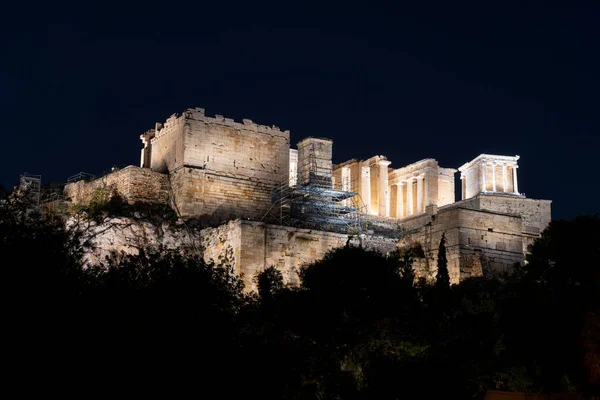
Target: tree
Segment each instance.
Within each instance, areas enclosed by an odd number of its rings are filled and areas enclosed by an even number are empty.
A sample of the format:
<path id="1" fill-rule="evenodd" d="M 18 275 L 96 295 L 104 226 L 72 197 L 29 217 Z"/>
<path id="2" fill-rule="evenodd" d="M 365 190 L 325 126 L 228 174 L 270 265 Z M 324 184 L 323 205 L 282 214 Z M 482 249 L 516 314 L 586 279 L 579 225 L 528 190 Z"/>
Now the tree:
<path id="1" fill-rule="evenodd" d="M 450 280 L 447 262 L 446 245 L 445 232 L 441 239 L 438 251 L 437 262 L 437 266 L 436 281 L 435 286 L 439 288 L 449 288 L 450 284 Z"/>
<path id="2" fill-rule="evenodd" d="M 258 289 L 258 293 L 263 304 L 272 302 L 277 294 L 284 288 L 283 277 L 280 271 L 273 266 L 270 266 L 256 275 L 255 279 L 254 279 Z"/>

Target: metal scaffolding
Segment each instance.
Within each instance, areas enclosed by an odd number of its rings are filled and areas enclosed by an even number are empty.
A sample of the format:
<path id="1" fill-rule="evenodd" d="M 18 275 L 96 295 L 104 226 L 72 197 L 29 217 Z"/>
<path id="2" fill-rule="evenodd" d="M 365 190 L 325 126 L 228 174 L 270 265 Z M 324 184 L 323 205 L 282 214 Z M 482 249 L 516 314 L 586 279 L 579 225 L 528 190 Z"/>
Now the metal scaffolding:
<path id="1" fill-rule="evenodd" d="M 20 177 L 20 182 L 19 186 L 21 190 L 27 190 L 27 195 L 33 207 L 39 208 L 40 204 L 41 196 L 41 175 L 36 175 L 25 172 Z"/>
<path id="2" fill-rule="evenodd" d="M 314 152 L 298 164 L 298 175 L 290 180 L 290 175 L 286 174 L 272 192 L 272 205 L 260 221 L 281 225 L 349 234 L 358 234 L 366 231 L 360 214 L 366 209 L 357 192 L 334 189 L 331 165 L 331 161 L 326 159 L 320 160 Z M 342 187 L 353 187 L 352 182 L 348 182 Z"/>
<path id="3" fill-rule="evenodd" d="M 67 178 L 67 183 L 71 183 L 76 182 L 81 180 L 90 181 L 96 179 L 95 175 L 83 172 L 78 172 L 80 173 L 71 176 Z"/>

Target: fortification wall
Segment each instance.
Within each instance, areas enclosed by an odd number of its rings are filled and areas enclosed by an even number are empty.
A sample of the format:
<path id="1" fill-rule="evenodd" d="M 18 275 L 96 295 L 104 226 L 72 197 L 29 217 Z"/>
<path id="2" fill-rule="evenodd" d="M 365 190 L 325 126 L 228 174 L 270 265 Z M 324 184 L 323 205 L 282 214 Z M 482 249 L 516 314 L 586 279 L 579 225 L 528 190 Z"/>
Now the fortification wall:
<path id="1" fill-rule="evenodd" d="M 180 215 L 184 217 L 195 217 L 212 224 L 218 224 L 224 221 L 239 218 L 258 220 L 265 214 L 271 205 L 271 192 L 274 186 L 287 176 L 289 169 L 289 131 L 282 131 L 277 128 L 259 125 L 245 119 L 242 124 L 218 115 L 213 118 L 205 116 L 203 109 L 188 109 L 181 117 L 171 117 L 152 141 L 152 169 L 164 164 L 170 172 L 175 204 Z M 161 141 L 176 141 L 167 145 L 161 151 Z"/>
<path id="2" fill-rule="evenodd" d="M 231 247 L 234 257 L 235 269 L 242 277 L 248 291 L 257 289 L 253 280 L 257 273 L 272 265 L 282 272 L 284 283 L 299 284 L 298 273 L 300 267 L 321 259 L 329 250 L 341 247 L 346 244 L 348 237 L 342 234 L 265 224 L 260 222 L 237 220 L 214 228 L 208 228 L 202 231 L 203 243 L 206 247 L 205 254 L 205 259 L 217 259 L 220 254 L 225 254 L 226 249 Z"/>
<path id="3" fill-rule="evenodd" d="M 271 206 L 271 193 L 274 186 L 251 179 L 246 179 L 225 175 L 219 175 L 212 172 L 195 168 L 185 167 L 171 173 L 171 184 L 178 213 L 183 217 L 193 217 L 212 225 L 218 224 L 228 220 L 239 218 L 260 220 Z"/>
<path id="4" fill-rule="evenodd" d="M 480 267 L 485 275 L 494 273 L 510 271 L 515 263 L 520 263 L 524 262 L 523 245 L 524 236 L 521 231 L 522 221 L 520 217 L 477 210 L 460 209 L 460 240 L 462 273 L 464 278 L 470 275 L 471 269 Z"/>
<path id="5" fill-rule="evenodd" d="M 502 213 L 521 216 L 523 224 L 523 232 L 528 234 L 539 235 L 547 226 L 551 220 L 551 200 L 538 200 L 512 196 L 490 195 L 479 195 L 479 209 L 486 210 Z"/>
<path id="6" fill-rule="evenodd" d="M 402 237 L 399 244 L 402 248 L 417 243 L 421 244 L 426 254 L 426 260 L 416 267 L 418 275 L 433 278 L 437 270 L 437 256 L 442 233 L 446 232 L 448 267 L 452 283 L 457 283 L 460 279 L 483 274 L 491 274 L 511 270 L 515 262 L 522 263 L 524 259 L 523 248 L 524 235 L 521 230 L 523 222 L 519 216 L 490 212 L 486 210 L 478 210 L 474 208 L 473 202 L 461 203 L 457 205 L 444 208 L 434 215 L 427 214 L 408 219 L 401 224 Z M 464 205 L 472 206 L 472 208 L 461 207 Z"/>
<path id="7" fill-rule="evenodd" d="M 417 277 L 423 277 L 427 279 L 434 279 L 437 271 L 437 259 L 440 241 L 443 233 L 445 233 L 446 243 L 446 252 L 448 263 L 448 267 L 451 283 L 458 283 L 461 276 L 460 271 L 460 257 L 459 224 L 459 209 L 453 208 L 435 215 L 435 218 L 428 214 L 423 215 L 412 218 L 401 225 L 404 234 L 398 243 L 399 247 L 410 247 L 416 244 L 420 244 L 425 252 L 425 259 L 418 262 L 414 266 Z"/>
<path id="8" fill-rule="evenodd" d="M 155 136 L 151 141 L 151 159 L 150 166 L 153 171 L 164 173 L 175 170 L 183 165 L 184 161 L 185 142 L 184 133 L 185 117 L 173 114 L 160 129 L 156 131 Z"/>
<path id="9" fill-rule="evenodd" d="M 70 198 L 73 204 L 86 204 L 90 201 L 95 190 L 104 187 L 111 190 L 113 189 L 129 203 L 144 202 L 165 204 L 169 204 L 169 179 L 168 175 L 155 172 L 149 169 L 133 166 L 129 166 L 89 182 L 83 180 L 67 184 L 64 189 L 64 194 L 66 198 Z"/>
<path id="10" fill-rule="evenodd" d="M 256 124 L 245 118 L 242 124 L 218 115 L 214 118 L 205 116 L 202 108 L 185 111 L 185 144 L 184 165 L 201 168 L 219 175 L 233 176 L 265 183 L 279 183 L 289 170 L 289 131 L 282 131 L 275 127 L 270 128 L 266 126 Z"/>

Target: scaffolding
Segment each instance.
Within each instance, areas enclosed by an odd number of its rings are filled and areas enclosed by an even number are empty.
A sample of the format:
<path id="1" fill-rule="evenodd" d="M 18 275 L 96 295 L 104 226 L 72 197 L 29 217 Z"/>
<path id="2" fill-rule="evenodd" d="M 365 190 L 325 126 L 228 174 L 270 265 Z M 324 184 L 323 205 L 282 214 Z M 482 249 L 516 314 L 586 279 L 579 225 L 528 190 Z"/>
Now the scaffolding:
<path id="1" fill-rule="evenodd" d="M 331 158 L 319 158 L 319 154 L 315 151 L 314 146 L 310 146 L 308 150 L 309 155 L 299 162 L 296 176 L 285 175 L 272 191 L 272 205 L 260 221 L 281 225 L 356 235 L 366 231 L 361 215 L 366 208 L 357 192 L 346 190 L 334 189 L 331 162 Z M 345 182 L 340 186 L 344 189 L 356 187 L 350 182 Z"/>
<path id="2" fill-rule="evenodd" d="M 81 180 L 90 181 L 97 179 L 95 175 L 83 172 L 78 172 L 80 173 L 71 176 L 67 178 L 67 183 L 71 183 L 76 182 Z"/>
<path id="3" fill-rule="evenodd" d="M 20 181 L 19 188 L 27 192 L 27 196 L 29 199 L 32 206 L 39 209 L 41 197 L 41 175 L 36 175 L 25 172 L 20 177 Z"/>

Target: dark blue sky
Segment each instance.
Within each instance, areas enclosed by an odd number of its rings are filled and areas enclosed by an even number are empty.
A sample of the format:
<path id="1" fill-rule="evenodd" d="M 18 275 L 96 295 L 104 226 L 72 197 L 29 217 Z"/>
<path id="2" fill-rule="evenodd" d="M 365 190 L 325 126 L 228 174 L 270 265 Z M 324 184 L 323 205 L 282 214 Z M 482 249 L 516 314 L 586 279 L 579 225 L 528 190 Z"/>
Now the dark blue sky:
<path id="1" fill-rule="evenodd" d="M 557 6 L 547 2 L 528 2 L 528 6 L 493 5 L 480 1 L 456 6 L 450 2 L 420 2 L 420 8 L 407 7 L 397 2 L 300 2 L 186 3 L 172 2 L 129 4 L 122 2 L 3 5 L 0 74 L 0 113 L 3 139 L 0 184 L 11 188 L 23 171 L 42 174 L 44 182 L 64 180 L 79 170 L 99 174 L 113 167 L 139 163 L 140 134 L 171 114 L 195 106 L 239 120 L 245 118 L 291 130 L 293 144 L 305 136 L 322 136 L 334 139 L 334 162 L 380 154 L 388 157 L 396 168 L 427 157 L 436 158 L 442 166 L 457 167 L 481 153 L 520 155 L 519 187 L 528 197 L 552 199 L 554 219 L 599 211 L 600 190 L 596 182 L 600 142 L 600 6 Z"/>

